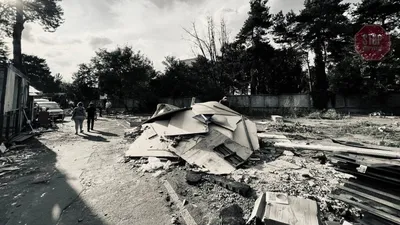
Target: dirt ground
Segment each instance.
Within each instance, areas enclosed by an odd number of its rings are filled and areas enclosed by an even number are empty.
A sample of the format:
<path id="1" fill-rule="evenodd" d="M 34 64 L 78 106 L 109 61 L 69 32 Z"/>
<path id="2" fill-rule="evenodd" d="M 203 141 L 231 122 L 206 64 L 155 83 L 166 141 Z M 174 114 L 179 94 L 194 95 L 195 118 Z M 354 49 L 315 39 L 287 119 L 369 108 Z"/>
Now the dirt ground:
<path id="1" fill-rule="evenodd" d="M 127 146 L 123 138 L 125 127 L 117 121 L 108 119 L 99 119 L 95 125 L 95 131 L 74 136 L 73 122 L 58 123 L 59 131 L 45 133 L 36 139 L 34 138 L 27 142 L 28 147 L 18 151 L 8 151 L 4 158 L 14 159 L 13 166 L 18 166 L 19 169 L 0 176 L 0 212 L 0 224 L 8 225 L 25 224 L 49 225 L 90 224 L 96 225 L 121 224 L 171 224 L 171 218 L 175 215 L 174 208 L 169 206 L 161 192 L 163 188 L 158 180 L 146 175 L 142 176 L 135 174 L 129 166 L 123 163 L 123 156 Z"/>
<path id="2" fill-rule="evenodd" d="M 185 180 L 186 171 L 191 168 L 183 163 L 177 164 L 157 175 L 140 171 L 138 160 L 127 161 L 123 157 L 132 140 L 125 140 L 123 134 L 128 125 L 122 120 L 100 118 L 95 125 L 95 131 L 74 136 L 73 122 L 60 123 L 57 131 L 45 133 L 28 141 L 26 147 L 10 151 L 1 157 L 2 166 L 13 166 L 15 170 L 0 173 L 0 211 L 5 213 L 0 214 L 0 224 L 11 225 L 18 224 L 57 225 L 84 224 L 94 225 L 135 224 L 186 224 L 180 216 L 179 205 L 173 202 L 163 184 L 163 180 L 169 181 L 190 214 L 199 225 L 218 224 L 220 210 L 237 203 L 242 209 L 245 220 L 249 217 L 258 193 L 269 191 L 278 191 L 315 200 L 319 203 L 323 212 L 324 220 L 337 220 L 354 215 L 358 212 L 325 196 L 347 176 L 336 172 L 330 164 L 321 164 L 319 160 L 312 157 L 315 153 L 305 152 L 293 155 L 268 148 L 262 148 L 259 154 L 260 160 L 250 161 L 244 167 L 227 177 L 251 185 L 255 194 L 249 197 L 245 197 L 207 181 L 194 185 L 189 185 Z M 266 123 L 266 133 L 284 134 L 293 141 L 330 144 L 332 138 L 370 144 L 380 144 L 388 146 L 400 146 L 400 118 L 351 117 L 338 120 L 314 119 L 303 118 L 285 119 L 285 123 L 276 123 L 266 119 L 256 119 Z M 272 171 L 270 162 L 277 162 Z M 282 165 L 290 165 L 289 168 L 277 168 Z"/>
<path id="3" fill-rule="evenodd" d="M 254 121 L 263 121 L 267 122 L 267 127 L 266 132 L 284 134 L 293 139 L 298 140 L 308 140 L 310 143 L 324 140 L 337 139 L 368 144 L 379 145 L 394 147 L 400 147 L 400 117 L 386 117 L 382 118 L 378 117 L 362 116 L 352 116 L 337 120 L 321 119 L 297 118 L 284 118 L 284 124 L 275 123 L 269 120 L 263 119 L 257 119 Z"/>

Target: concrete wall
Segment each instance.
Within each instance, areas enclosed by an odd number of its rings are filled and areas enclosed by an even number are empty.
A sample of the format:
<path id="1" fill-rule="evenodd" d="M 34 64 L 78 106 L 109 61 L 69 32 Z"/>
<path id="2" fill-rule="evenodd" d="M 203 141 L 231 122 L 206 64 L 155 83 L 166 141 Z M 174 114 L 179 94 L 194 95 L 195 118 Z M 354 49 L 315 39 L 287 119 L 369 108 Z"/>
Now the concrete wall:
<path id="1" fill-rule="evenodd" d="M 229 103 L 231 108 L 248 115 L 259 115 L 282 114 L 298 114 L 307 113 L 314 110 L 312 106 L 312 102 L 308 94 L 294 94 L 290 95 L 285 95 L 240 95 L 228 96 Z M 350 112 L 351 113 L 361 113 L 359 114 L 369 113 L 377 111 L 381 111 L 398 115 L 400 114 L 400 94 L 395 93 L 383 98 L 370 98 L 358 96 L 349 96 L 345 97 L 337 94 L 335 101 L 335 109 L 336 109 L 344 113 Z M 160 103 L 166 103 L 181 107 L 186 107 L 190 106 L 191 98 L 179 98 L 175 99 L 167 98 L 160 100 Z M 328 107 L 333 108 L 331 103 L 329 103 Z M 201 100 L 196 99 L 196 103 Z"/>

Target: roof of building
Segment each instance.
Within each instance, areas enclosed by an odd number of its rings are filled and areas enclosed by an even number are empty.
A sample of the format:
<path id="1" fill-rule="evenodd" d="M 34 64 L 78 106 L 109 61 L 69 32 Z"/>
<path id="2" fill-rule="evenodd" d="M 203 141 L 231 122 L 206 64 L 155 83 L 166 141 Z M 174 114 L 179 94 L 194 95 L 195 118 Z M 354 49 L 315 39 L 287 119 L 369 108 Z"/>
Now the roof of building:
<path id="1" fill-rule="evenodd" d="M 193 66 L 191 65 L 195 62 L 197 58 L 192 58 L 190 59 L 180 60 L 181 62 L 186 64 L 188 66 Z"/>

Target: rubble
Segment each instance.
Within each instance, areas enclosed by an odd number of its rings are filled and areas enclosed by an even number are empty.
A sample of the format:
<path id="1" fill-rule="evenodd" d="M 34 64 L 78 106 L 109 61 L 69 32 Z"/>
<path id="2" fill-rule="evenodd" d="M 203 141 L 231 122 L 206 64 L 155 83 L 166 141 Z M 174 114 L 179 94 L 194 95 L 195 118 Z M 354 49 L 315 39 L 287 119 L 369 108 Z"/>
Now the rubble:
<path id="1" fill-rule="evenodd" d="M 171 165 L 171 161 L 168 160 L 168 161 L 164 163 L 159 159 L 155 157 L 149 157 L 148 160 L 147 164 L 143 164 L 140 168 L 141 171 L 146 172 L 153 172 L 159 169 L 161 169 L 168 170 Z"/>
<path id="2" fill-rule="evenodd" d="M 264 122 L 254 123 L 231 109 L 216 102 L 196 103 L 189 108 L 179 108 L 168 105 L 159 105 L 151 118 L 127 135 L 137 138 L 126 153 L 127 157 L 142 159 L 147 157 L 149 162 L 140 166 L 141 171 L 155 171 L 154 177 L 167 177 L 163 162 L 159 158 L 185 161 L 188 166 L 173 171 L 181 171 L 182 194 L 187 204 L 179 203 L 182 207 L 197 207 L 198 201 L 206 201 L 205 206 L 209 212 L 202 216 L 209 218 L 207 224 L 213 224 L 212 221 L 221 223 L 222 216 L 217 222 L 214 213 L 236 203 L 243 207 L 244 214 L 241 219 L 258 219 L 265 222 L 274 221 L 283 224 L 318 224 L 318 220 L 334 223 L 339 223 L 345 220 L 351 223 L 361 219 L 361 211 L 371 213 L 360 202 L 356 202 L 348 196 L 354 193 L 354 184 L 346 184 L 356 176 L 371 175 L 371 169 L 366 163 L 389 166 L 400 166 L 400 152 L 392 148 L 380 146 L 357 145 L 349 142 L 341 142 L 336 140 L 330 145 L 312 143 L 307 137 L 298 138 L 285 133 L 307 133 L 311 135 L 323 133 L 312 127 L 296 123 L 287 124 L 277 116 L 278 123 Z M 285 202 L 269 201 L 269 205 L 250 216 L 251 205 L 255 201 L 251 197 L 259 196 L 254 207 L 256 209 L 266 202 L 268 193 L 279 193 L 278 199 L 284 196 Z M 351 170 L 339 168 L 336 160 L 359 164 Z M 336 189 L 340 190 L 335 199 L 333 194 Z M 284 216 L 277 215 L 280 210 Z M 391 177 L 391 181 L 399 178 Z M 374 214 L 373 219 L 379 220 Z M 363 190 L 369 187 L 364 185 Z M 389 221 L 393 222 L 393 216 Z"/>
<path id="3" fill-rule="evenodd" d="M 229 174 L 244 163 L 253 153 L 254 151 L 259 149 L 259 143 L 257 135 L 257 128 L 255 124 L 235 111 L 217 102 L 196 103 L 190 108 L 179 108 L 165 104 L 159 104 L 156 111 L 151 118 L 138 128 L 128 134 L 133 136 L 138 135 L 137 139 L 132 144 L 126 154 L 126 156 L 133 157 L 151 157 L 180 158 L 191 164 L 208 170 L 209 173 L 216 174 Z"/>

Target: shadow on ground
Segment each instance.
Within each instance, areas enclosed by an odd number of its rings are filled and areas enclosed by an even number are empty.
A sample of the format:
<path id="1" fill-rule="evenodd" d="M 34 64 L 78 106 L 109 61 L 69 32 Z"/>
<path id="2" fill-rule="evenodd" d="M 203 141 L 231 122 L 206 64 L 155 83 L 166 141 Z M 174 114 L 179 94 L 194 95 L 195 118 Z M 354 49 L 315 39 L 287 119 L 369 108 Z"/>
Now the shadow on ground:
<path id="1" fill-rule="evenodd" d="M 111 142 L 105 138 L 101 136 L 93 135 L 86 133 L 81 133 L 80 135 L 85 139 L 92 141 L 99 142 Z"/>
<path id="2" fill-rule="evenodd" d="M 7 152 L 3 157 L 13 159 L 12 166 L 17 166 L 19 169 L 0 176 L 0 224 L 9 225 L 21 224 L 38 225 L 54 225 L 52 224 L 64 225 L 60 220 L 64 212 L 72 203 L 77 202 L 82 206 L 80 211 L 68 216 L 73 216 L 76 223 L 103 225 L 107 224 L 99 218 L 91 210 L 80 197 L 81 186 L 79 178 L 70 178 L 56 168 L 57 154 L 34 138 L 25 143 L 30 147 L 24 149 Z"/>
<path id="3" fill-rule="evenodd" d="M 107 132 L 96 130 L 95 130 L 91 131 L 91 132 L 100 134 L 104 136 L 111 137 L 117 137 L 120 135 L 113 133 Z"/>

